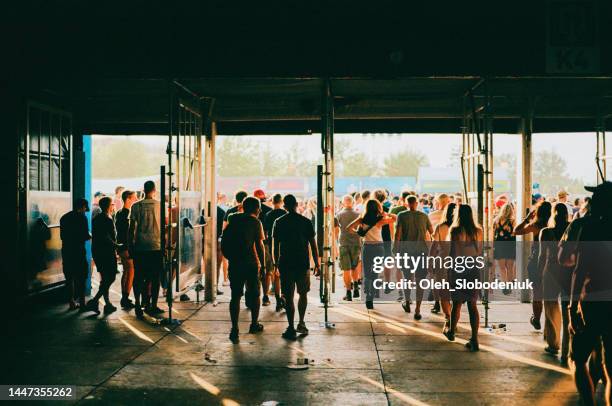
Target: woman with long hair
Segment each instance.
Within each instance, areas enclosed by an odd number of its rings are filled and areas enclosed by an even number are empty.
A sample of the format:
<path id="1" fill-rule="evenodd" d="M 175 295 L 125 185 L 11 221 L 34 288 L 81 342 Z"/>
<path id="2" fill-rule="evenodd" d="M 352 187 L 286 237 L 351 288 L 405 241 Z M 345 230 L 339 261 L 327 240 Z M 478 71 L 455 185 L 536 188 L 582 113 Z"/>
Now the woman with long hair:
<path id="1" fill-rule="evenodd" d="M 383 225 L 388 225 L 393 223 L 396 217 L 395 215 L 385 213 L 381 204 L 377 199 L 371 199 L 366 202 L 365 208 L 361 216 L 353 221 L 346 229 L 357 233 L 362 237 L 364 242 L 362 263 L 364 282 L 364 288 L 366 300 L 366 308 L 373 309 L 374 290 L 373 285 L 374 280 L 373 263 L 375 257 L 383 257 L 385 254 L 382 232 Z"/>
<path id="2" fill-rule="evenodd" d="M 538 268 L 542 274 L 545 319 L 544 332 L 544 338 L 547 343 L 546 352 L 555 355 L 561 350 L 561 363 L 567 364 L 569 344 L 569 315 L 568 310 L 572 268 L 562 266 L 558 260 L 558 244 L 569 224 L 568 217 L 568 207 L 562 203 L 558 203 L 554 207 L 552 225 L 541 230 L 539 240 Z M 559 304 L 559 296 L 561 300 L 561 308 Z M 559 344 L 562 337 L 561 348 Z"/>
<path id="3" fill-rule="evenodd" d="M 533 282 L 532 299 L 532 309 L 533 313 L 530 319 L 530 324 L 537 330 L 541 330 L 541 324 L 540 320 L 543 308 L 542 295 L 542 275 L 538 267 L 538 257 L 539 251 L 537 243 L 532 243 L 529 257 L 527 265 L 528 277 Z M 515 235 L 524 235 L 531 234 L 533 237 L 533 241 L 538 241 L 541 230 L 547 227 L 551 216 L 552 206 L 550 202 L 542 201 L 526 217 L 522 222 L 515 227 L 514 232 Z"/>
<path id="4" fill-rule="evenodd" d="M 515 260 L 516 256 L 516 238 L 513 233 L 515 222 L 514 209 L 512 203 L 505 203 L 501 208 L 499 214 L 495 219 L 493 224 L 494 232 L 494 259 L 497 267 L 500 271 L 501 280 L 505 282 L 510 282 L 514 280 L 516 276 Z M 503 288 L 503 294 L 508 295 L 512 292 L 509 288 Z"/>
<path id="5" fill-rule="evenodd" d="M 441 217 L 442 221 L 436 225 L 432 236 L 433 242 L 430 248 L 429 257 L 444 257 L 448 255 L 450 246 L 447 240 L 448 234 L 453 222 L 456 203 L 449 203 L 444 209 Z M 447 289 L 434 289 L 434 296 L 435 300 L 440 302 L 441 309 L 448 324 L 450 318 L 451 307 L 450 296 L 450 291 Z M 449 277 L 448 270 L 443 267 L 434 269 L 432 273 L 436 282 L 449 281 Z"/>
<path id="6" fill-rule="evenodd" d="M 483 248 L 483 231 L 474 221 L 472 209 L 469 205 L 461 204 L 455 209 L 454 219 L 448 233 L 447 241 L 450 241 L 450 256 L 455 258 L 455 268 L 450 271 L 451 277 L 451 286 L 455 287 L 451 295 L 452 305 L 450 321 L 445 326 L 443 333 L 450 341 L 454 341 L 457 324 L 461 314 L 462 303 L 467 302 L 471 331 L 471 337 L 466 346 L 470 351 L 479 351 L 478 335 L 479 323 L 479 314 L 477 306 L 477 301 L 479 297 L 479 289 L 466 287 L 457 289 L 457 282 L 461 280 L 467 283 L 475 281 L 479 278 L 480 271 L 476 266 L 468 268 L 459 267 L 457 261 L 459 257 L 463 257 L 463 263 L 467 263 L 466 258 L 482 256 Z"/>

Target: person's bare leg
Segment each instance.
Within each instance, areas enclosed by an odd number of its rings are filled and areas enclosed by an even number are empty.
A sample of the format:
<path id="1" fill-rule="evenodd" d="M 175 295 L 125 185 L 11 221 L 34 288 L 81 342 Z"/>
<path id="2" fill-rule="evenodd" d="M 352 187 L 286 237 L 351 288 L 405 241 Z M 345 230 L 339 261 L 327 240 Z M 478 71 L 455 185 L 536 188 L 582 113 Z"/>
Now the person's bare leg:
<path id="1" fill-rule="evenodd" d="M 307 307 L 307 294 L 305 293 L 299 295 L 298 304 L 299 322 L 300 324 L 304 323 L 304 320 Z"/>
<path id="2" fill-rule="evenodd" d="M 440 301 L 441 305 L 441 308 L 444 315 L 447 320 L 450 320 L 451 316 L 451 302 L 448 300 L 442 300 Z"/>
<path id="3" fill-rule="evenodd" d="M 232 294 L 232 298 L 231 298 L 229 307 L 232 326 L 232 330 L 238 331 L 238 324 L 240 309 L 240 297 L 235 298 Z"/>
<path id="4" fill-rule="evenodd" d="M 272 275 L 275 292 L 275 297 L 278 302 L 281 298 L 281 290 L 280 275 L 278 270 L 275 270 Z"/>
<path id="5" fill-rule="evenodd" d="M 253 297 L 254 298 L 250 301 L 251 303 L 251 308 L 250 306 L 251 314 L 251 324 L 254 325 L 258 323 L 258 318 L 260 310 L 261 302 L 260 296 L 258 295 Z"/>
<path id="6" fill-rule="evenodd" d="M 450 333 L 454 334 L 456 331 L 457 325 L 460 318 L 461 313 L 461 309 L 462 303 L 459 301 L 453 301 L 452 303 L 452 307 L 450 315 L 451 315 L 450 320 Z"/>
<path id="7" fill-rule="evenodd" d="M 508 259 L 507 262 L 508 271 L 508 275 L 509 281 L 513 281 L 516 277 L 516 264 L 515 260 L 511 259 Z"/>
<path id="8" fill-rule="evenodd" d="M 499 270 L 500 274 L 500 279 L 503 281 L 507 281 L 508 273 L 507 275 L 506 260 L 504 259 L 497 259 L 499 260 L 495 260 L 496 266 Z"/>
<path id="9" fill-rule="evenodd" d="M 286 301 L 285 305 L 286 315 L 288 323 L 288 327 L 293 330 L 295 328 L 294 319 L 295 311 L 294 296 L 294 292 L 282 292 L 285 296 L 285 301 Z"/>
<path id="10" fill-rule="evenodd" d="M 423 299 L 424 291 L 421 287 L 420 281 L 424 278 L 414 276 L 417 283 L 416 290 L 416 297 L 415 316 L 420 315 L 420 311 L 421 305 Z"/>
<path id="11" fill-rule="evenodd" d="M 352 280 L 352 275 L 354 272 L 354 270 L 346 270 L 344 271 L 343 272 L 343 279 L 346 291 L 347 290 L 351 290 L 352 288 L 352 284 L 353 278 Z"/>
<path id="12" fill-rule="evenodd" d="M 574 380 L 578 391 L 581 397 L 583 404 L 587 406 L 595 406 L 595 400 L 594 395 L 595 389 L 588 367 L 588 362 L 582 363 L 575 363 Z"/>
<path id="13" fill-rule="evenodd" d="M 472 335 L 471 338 L 474 342 L 478 342 L 479 318 L 479 314 L 477 306 L 477 302 L 473 300 L 468 302 L 468 310 Z"/>
<path id="14" fill-rule="evenodd" d="M 384 281 L 385 281 L 389 282 L 391 277 L 391 273 L 392 269 L 390 268 L 385 267 L 383 271 L 383 273 Z"/>

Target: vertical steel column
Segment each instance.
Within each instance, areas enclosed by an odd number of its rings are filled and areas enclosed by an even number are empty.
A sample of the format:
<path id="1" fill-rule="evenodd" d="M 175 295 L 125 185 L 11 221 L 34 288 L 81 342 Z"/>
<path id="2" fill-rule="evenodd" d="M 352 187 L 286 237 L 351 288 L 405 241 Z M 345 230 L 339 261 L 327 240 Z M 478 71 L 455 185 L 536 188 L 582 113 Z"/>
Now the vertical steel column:
<path id="1" fill-rule="evenodd" d="M 596 156 L 597 178 L 597 183 L 599 184 L 607 179 L 607 161 L 611 157 L 607 155 L 606 144 L 605 118 L 603 118 L 600 114 L 597 119 L 596 128 Z"/>
<path id="2" fill-rule="evenodd" d="M 334 169 L 333 146 L 334 120 L 334 111 L 333 98 L 330 79 L 327 79 L 324 84 L 322 102 L 322 143 L 324 158 L 323 187 L 324 187 L 323 200 L 324 215 L 323 222 L 323 252 L 318 254 L 322 257 L 321 270 L 322 270 L 323 288 L 322 297 L 325 310 L 325 327 L 330 327 L 328 319 L 328 308 L 330 301 L 331 293 L 331 283 L 334 271 L 334 215 L 335 204 L 334 199 Z"/>
<path id="3" fill-rule="evenodd" d="M 532 195 L 532 143 L 533 121 L 533 107 L 530 99 L 528 110 L 524 117 L 521 120 L 521 186 L 519 190 L 518 209 L 516 215 L 518 221 L 521 221 L 528 213 L 531 207 Z M 520 281 L 524 281 L 527 277 L 526 268 L 530 250 L 531 235 L 525 235 L 521 236 L 517 236 L 518 245 L 519 249 L 517 253 L 517 277 Z M 521 302 L 530 302 L 529 292 L 526 290 L 521 290 Z"/>
<path id="4" fill-rule="evenodd" d="M 216 179 L 215 162 L 215 144 L 217 132 L 216 127 L 216 123 L 212 122 L 206 127 L 205 149 L 204 153 L 205 179 L 205 196 L 204 201 L 207 219 L 207 225 L 204 229 L 204 239 L 205 295 L 205 301 L 214 303 L 216 301 L 217 283 L 217 244 L 216 191 L 215 183 Z"/>
<path id="5" fill-rule="evenodd" d="M 493 121 L 492 103 L 487 84 L 485 82 L 485 102 L 483 114 L 483 136 L 484 138 L 481 153 L 484 179 L 483 186 L 483 194 L 484 200 L 482 216 L 484 221 L 483 226 L 483 244 L 484 254 L 487 259 L 487 266 L 484 273 L 484 280 L 489 281 L 491 272 L 495 270 L 493 257 L 492 242 L 494 238 L 493 227 L 494 193 L 493 164 L 493 131 L 492 127 Z M 484 325 L 488 328 L 489 316 L 488 318 L 489 306 L 489 290 L 485 288 L 483 298 L 483 305 L 485 309 L 485 314 Z"/>

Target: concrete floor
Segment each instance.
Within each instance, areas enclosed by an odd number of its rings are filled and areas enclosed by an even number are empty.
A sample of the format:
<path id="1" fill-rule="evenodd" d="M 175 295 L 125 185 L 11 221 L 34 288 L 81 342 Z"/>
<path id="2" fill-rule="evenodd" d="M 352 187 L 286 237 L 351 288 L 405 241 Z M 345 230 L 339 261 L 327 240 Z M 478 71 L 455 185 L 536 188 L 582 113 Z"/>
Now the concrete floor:
<path id="1" fill-rule="evenodd" d="M 569 370 L 560 367 L 557 361 L 544 353 L 542 335 L 527 324 L 530 305 L 515 303 L 492 304 L 490 323 L 506 322 L 509 330 L 502 334 L 482 332 L 480 353 L 470 353 L 463 347 L 469 331 L 466 314 L 456 341 L 450 344 L 441 334 L 442 318 L 431 313 L 427 304 L 421 321 L 416 322 L 395 303 L 378 304 L 369 312 L 361 302 L 337 304 L 328 312 L 336 328 L 326 330 L 318 324 L 323 320 L 323 309 L 318 307 L 317 292 L 311 292 L 307 319 L 310 335 L 289 343 L 280 337 L 286 326 L 285 313 L 274 313 L 274 306 L 262 308 L 261 318 L 266 330 L 258 335 L 247 334 L 250 314 L 245 310 L 241 312 L 241 343 L 233 346 L 227 338 L 230 326 L 228 310 L 229 287 L 217 304 L 176 303 L 176 316 L 184 322 L 174 329 L 137 320 L 133 314 L 120 310 L 107 317 L 95 317 L 67 311 L 66 305 L 49 305 L 24 317 L 5 332 L 7 376 L 2 382 L 25 384 L 76 384 L 80 404 L 187 404 L 260 404 L 427 405 L 554 405 L 577 404 L 578 400 Z M 287 367 L 305 356 L 313 361 L 307 370 L 295 370 Z M 115 285 L 113 298 L 118 302 Z"/>

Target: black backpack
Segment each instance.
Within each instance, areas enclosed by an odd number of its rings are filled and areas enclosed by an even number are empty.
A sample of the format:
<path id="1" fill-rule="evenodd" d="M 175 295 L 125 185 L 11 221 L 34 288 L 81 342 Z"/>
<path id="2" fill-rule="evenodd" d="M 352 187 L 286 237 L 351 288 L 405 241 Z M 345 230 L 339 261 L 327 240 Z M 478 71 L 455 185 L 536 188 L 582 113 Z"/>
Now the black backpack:
<path id="1" fill-rule="evenodd" d="M 240 255 L 238 251 L 240 242 L 238 240 L 238 235 L 235 223 L 237 219 L 232 222 L 228 223 L 227 227 L 223 230 L 221 238 L 221 251 L 224 257 L 230 261 L 234 260 L 238 256 Z"/>

